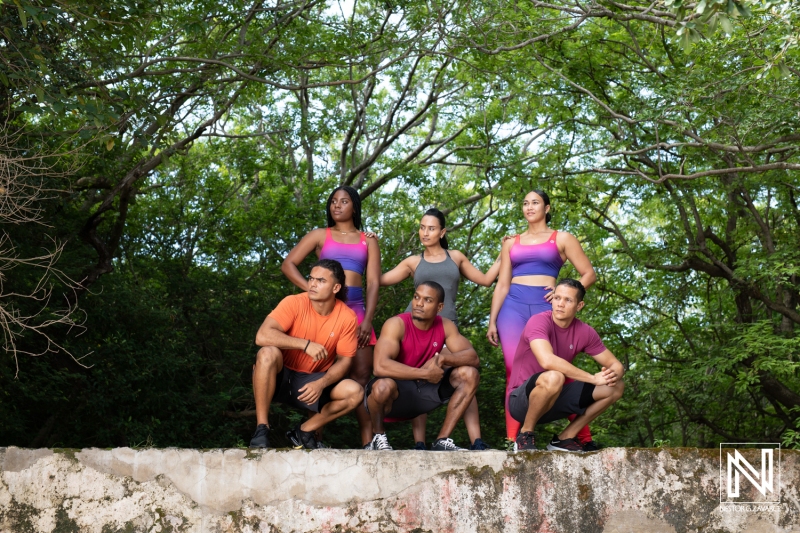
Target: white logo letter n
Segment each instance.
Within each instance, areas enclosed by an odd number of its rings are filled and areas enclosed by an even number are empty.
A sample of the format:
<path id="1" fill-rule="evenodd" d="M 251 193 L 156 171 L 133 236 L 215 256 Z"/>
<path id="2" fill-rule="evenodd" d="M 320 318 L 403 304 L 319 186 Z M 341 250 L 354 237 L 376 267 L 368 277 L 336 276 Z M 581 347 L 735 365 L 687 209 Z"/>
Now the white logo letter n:
<path id="1" fill-rule="evenodd" d="M 727 452 L 727 485 L 728 497 L 739 497 L 739 473 L 745 476 L 762 495 L 766 496 L 766 490 L 773 492 L 773 449 L 761 449 L 762 454 L 761 475 L 759 475 L 755 468 L 740 454 L 738 450 L 734 450 L 734 456 Z"/>

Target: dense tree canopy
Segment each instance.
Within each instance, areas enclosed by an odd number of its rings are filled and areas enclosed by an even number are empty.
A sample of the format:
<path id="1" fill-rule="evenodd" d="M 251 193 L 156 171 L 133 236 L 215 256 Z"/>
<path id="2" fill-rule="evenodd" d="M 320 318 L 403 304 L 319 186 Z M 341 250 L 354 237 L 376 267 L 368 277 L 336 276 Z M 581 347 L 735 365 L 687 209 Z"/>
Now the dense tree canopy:
<path id="1" fill-rule="evenodd" d="M 361 191 L 366 227 L 379 235 L 384 271 L 419 249 L 416 226 L 423 209 L 436 205 L 447 213 L 452 245 L 485 270 L 498 254 L 501 236 L 524 230 L 519 201 L 530 188 L 546 189 L 553 200 L 553 226 L 579 237 L 599 276 L 581 318 L 595 327 L 626 367 L 628 387 L 622 401 L 592 425 L 596 438 L 608 445 L 715 445 L 722 442 L 777 441 L 800 447 L 799 282 L 800 258 L 800 111 L 796 5 L 764 1 L 568 2 L 390 2 L 117 0 L 61 1 L 15 0 L 0 3 L 0 224 L 0 298 L 5 340 L 0 366 L 0 446 L 232 446 L 245 444 L 253 427 L 251 379 L 255 331 L 272 307 L 295 288 L 280 274 L 280 261 L 304 233 L 325 223 L 324 201 L 332 187 L 346 183 Z M 482 358 L 480 401 L 485 440 L 502 447 L 503 356 L 484 339 L 492 291 L 463 281 L 458 303 L 462 325 Z M 376 327 L 403 309 L 411 293 L 409 283 L 381 290 Z M 327 443 L 357 447 L 356 420 L 347 417 L 325 431 Z M 276 407 L 272 423 L 284 427 L 302 415 Z M 397 426 L 394 443 L 411 443 L 408 426 Z"/>

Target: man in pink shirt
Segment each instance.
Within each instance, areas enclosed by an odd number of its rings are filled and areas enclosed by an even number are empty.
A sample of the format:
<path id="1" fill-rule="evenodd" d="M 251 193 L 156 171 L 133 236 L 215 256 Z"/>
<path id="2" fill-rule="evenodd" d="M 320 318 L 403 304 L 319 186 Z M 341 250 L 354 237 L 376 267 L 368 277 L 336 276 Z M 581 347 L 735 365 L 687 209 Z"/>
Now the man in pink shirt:
<path id="1" fill-rule="evenodd" d="M 574 317 L 584 306 L 585 289 L 579 281 L 572 279 L 562 279 L 556 286 L 552 302 L 552 311 L 545 311 L 530 318 L 522 334 L 515 356 L 510 381 L 509 409 L 512 417 L 522 423 L 515 445 L 516 450 L 535 450 L 534 425 L 565 418 L 572 414 L 578 415 L 560 434 L 553 437 L 546 449 L 581 453 L 584 449 L 575 437 L 580 429 L 592 421 L 621 397 L 624 390 L 622 363 L 604 346 L 596 330 Z M 601 371 L 593 375 L 572 365 L 572 361 L 580 351 L 590 355 L 601 365 Z"/>
<path id="2" fill-rule="evenodd" d="M 444 289 L 437 282 L 425 281 L 416 288 L 411 305 L 411 313 L 404 313 L 391 318 L 385 322 L 374 351 L 374 372 L 377 377 L 368 383 L 366 390 L 366 404 L 371 417 L 374 438 L 367 448 L 374 450 L 391 450 L 384 429 L 384 421 L 407 420 L 428 412 L 444 404 L 448 404 L 446 416 L 438 436 L 431 449 L 439 451 L 460 451 L 449 436 L 475 395 L 479 382 L 477 353 L 469 341 L 461 335 L 453 322 L 437 315 L 444 305 Z M 446 344 L 447 350 L 442 352 Z"/>

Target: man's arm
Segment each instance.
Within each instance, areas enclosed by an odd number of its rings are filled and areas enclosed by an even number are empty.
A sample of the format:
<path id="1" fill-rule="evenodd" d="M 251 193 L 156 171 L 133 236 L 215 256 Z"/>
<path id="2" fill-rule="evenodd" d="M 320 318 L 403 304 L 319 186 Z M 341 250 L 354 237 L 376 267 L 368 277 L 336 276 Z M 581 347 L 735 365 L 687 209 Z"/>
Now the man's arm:
<path id="1" fill-rule="evenodd" d="M 452 367 L 467 366 L 479 367 L 480 362 L 476 351 L 469 340 L 464 337 L 459 331 L 455 324 L 450 319 L 442 318 L 445 331 L 445 343 L 448 349 L 449 353 L 445 352 L 438 355 L 439 365 Z"/>
<path id="2" fill-rule="evenodd" d="M 348 375 L 351 364 L 352 357 L 338 356 L 334 363 L 320 379 L 308 383 L 303 387 L 299 389 L 299 393 L 298 400 L 310 404 L 314 403 L 321 395 L 323 390 L 327 387 L 340 381 Z"/>
<path id="3" fill-rule="evenodd" d="M 606 375 L 607 385 L 611 387 L 615 386 L 618 381 L 621 380 L 624 374 L 624 367 L 618 359 L 613 354 L 610 350 L 606 349 L 605 351 L 593 357 L 601 366 Z"/>
<path id="4" fill-rule="evenodd" d="M 404 323 L 400 318 L 394 317 L 385 322 L 374 350 L 374 374 L 378 377 L 383 377 L 404 380 L 425 380 L 435 382 L 441 380 L 443 373 L 439 365 L 429 364 L 433 359 L 421 368 L 415 368 L 396 361 L 400 350 L 400 346 L 404 333 Z"/>
<path id="5" fill-rule="evenodd" d="M 302 350 L 305 348 L 305 353 L 315 361 L 318 361 L 327 357 L 327 351 L 323 346 L 314 342 L 308 343 L 309 339 L 301 339 L 287 335 L 281 325 L 274 319 L 268 316 L 260 327 L 256 335 L 255 343 L 259 346 L 273 346 L 283 350 L 291 349 Z"/>
<path id="6" fill-rule="evenodd" d="M 609 384 L 612 378 L 607 367 L 593 375 L 585 371 L 578 368 L 572 364 L 554 354 L 552 346 L 549 341 L 542 339 L 535 339 L 530 342 L 532 351 L 537 360 L 542 368 L 546 370 L 550 370 L 559 372 L 572 379 L 600 386 Z M 594 358 L 602 364 L 601 357 L 608 353 L 615 362 L 616 360 L 609 350 L 606 350 Z M 609 360 L 603 357 L 603 361 Z"/>

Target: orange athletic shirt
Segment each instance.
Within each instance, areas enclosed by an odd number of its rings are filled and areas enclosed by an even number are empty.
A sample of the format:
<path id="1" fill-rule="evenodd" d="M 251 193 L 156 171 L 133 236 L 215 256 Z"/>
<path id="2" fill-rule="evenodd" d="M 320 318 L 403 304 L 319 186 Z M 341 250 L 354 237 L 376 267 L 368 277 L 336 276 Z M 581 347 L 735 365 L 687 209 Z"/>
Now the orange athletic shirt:
<path id="1" fill-rule="evenodd" d="M 357 321 L 356 313 L 338 298 L 331 313 L 326 316 L 319 315 L 313 308 L 307 293 L 302 293 L 285 297 L 268 316 L 277 321 L 289 336 L 308 340 L 323 345 L 328 353 L 328 358 L 316 362 L 302 350 L 282 350 L 284 366 L 292 370 L 305 373 L 326 372 L 333 364 L 338 356 L 353 357 L 357 348 L 357 339 L 356 335 Z"/>

